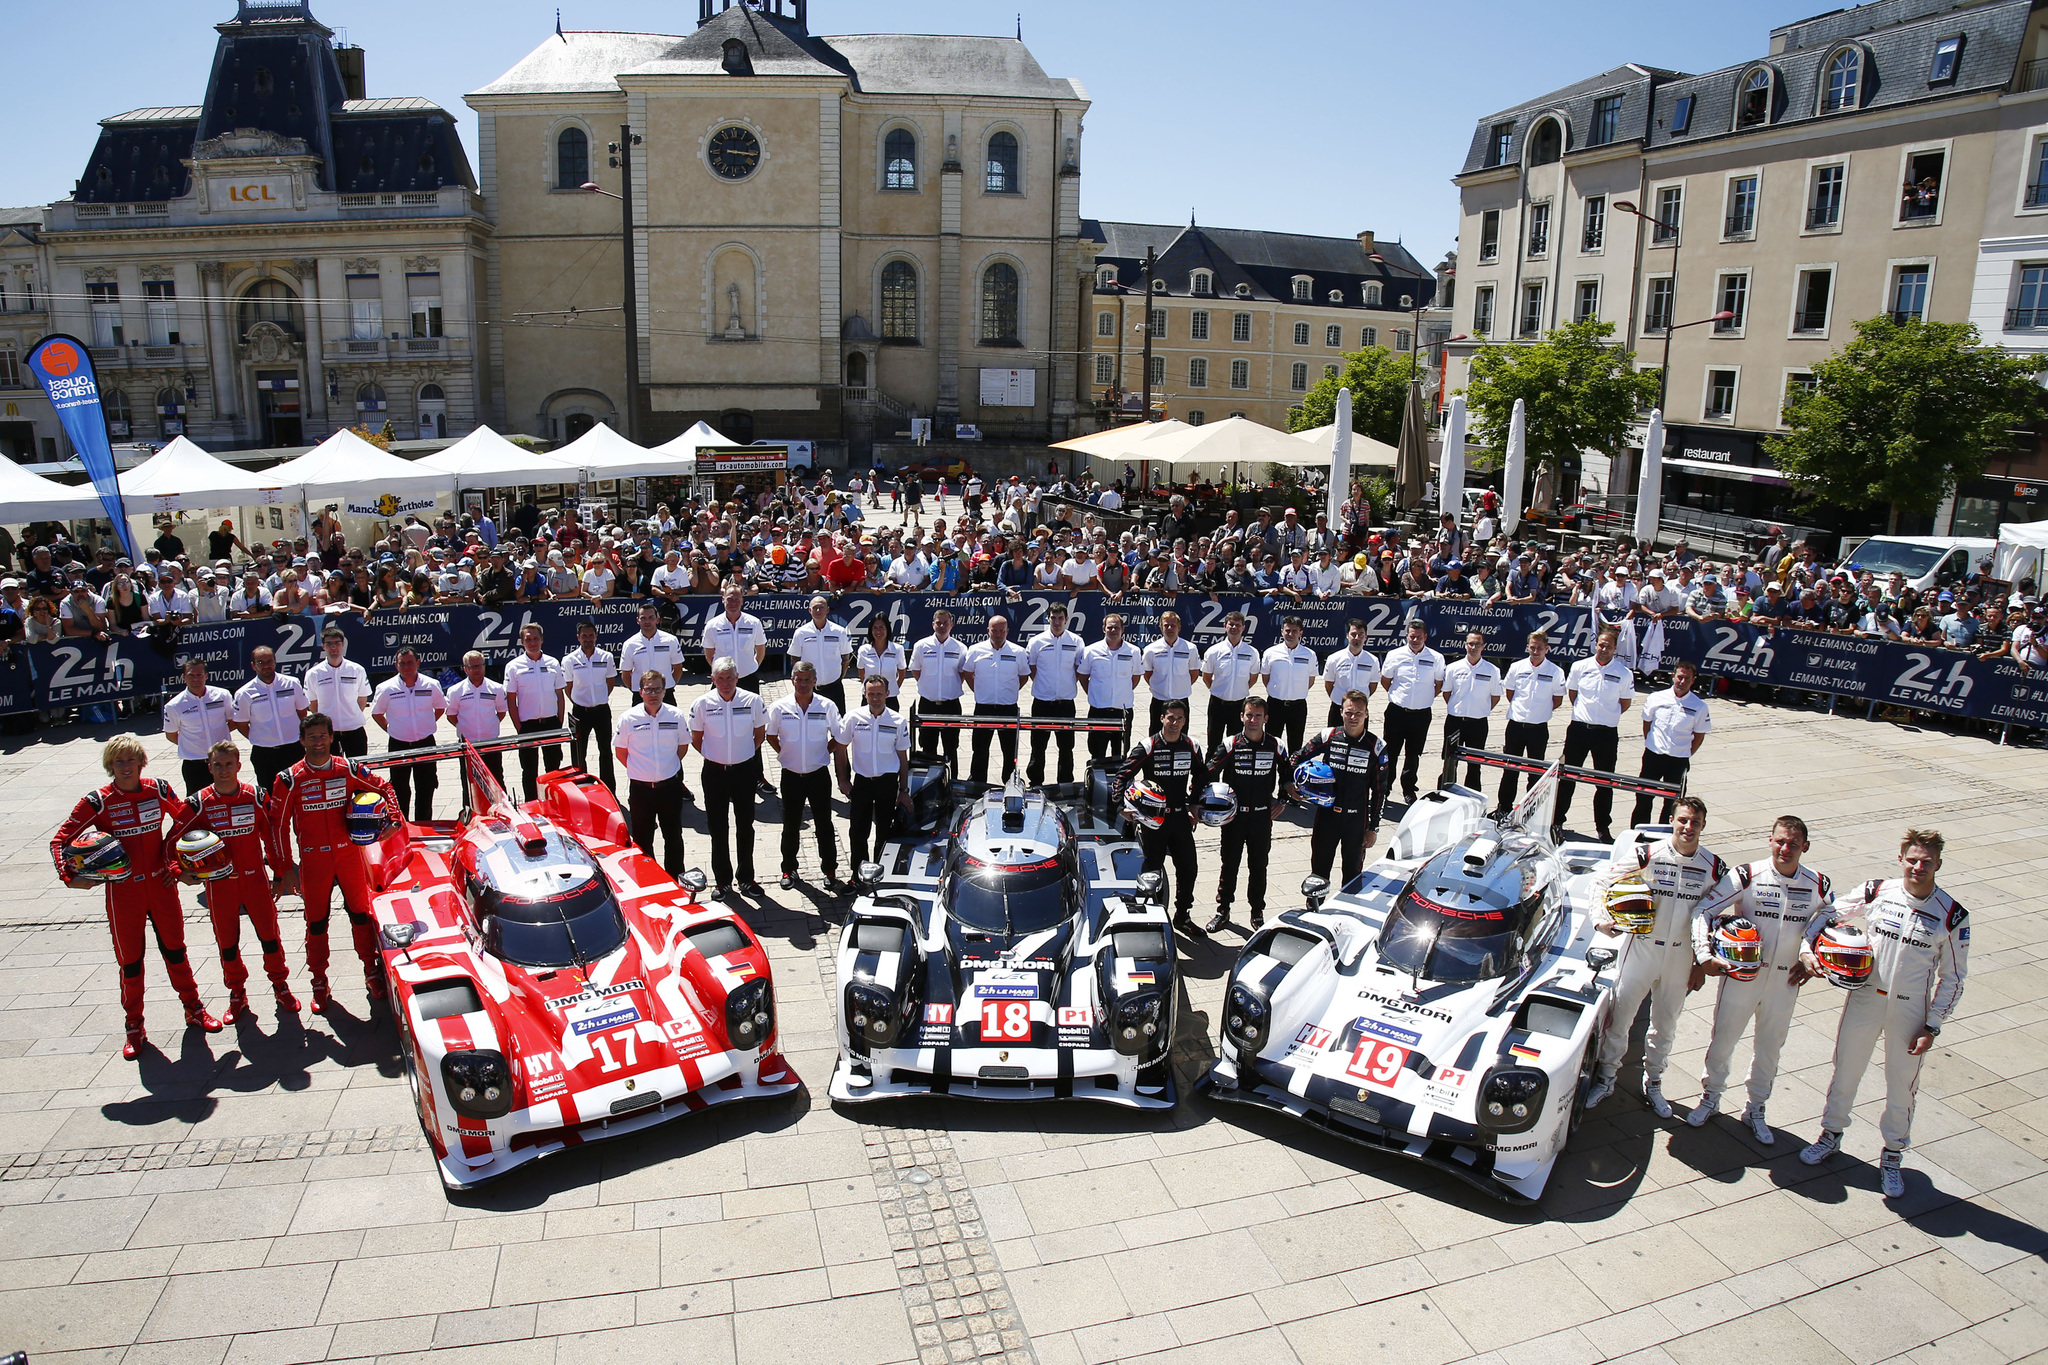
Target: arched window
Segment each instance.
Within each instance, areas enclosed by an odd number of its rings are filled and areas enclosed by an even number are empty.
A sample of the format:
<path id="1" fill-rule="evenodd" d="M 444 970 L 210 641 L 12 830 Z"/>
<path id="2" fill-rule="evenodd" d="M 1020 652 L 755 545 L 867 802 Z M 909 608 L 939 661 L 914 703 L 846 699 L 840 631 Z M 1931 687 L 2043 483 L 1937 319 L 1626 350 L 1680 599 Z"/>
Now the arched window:
<path id="1" fill-rule="evenodd" d="M 1098 273 L 1097 286 L 1104 289 L 1111 288 L 1117 284 L 1117 270 L 1113 267 L 1104 267 Z"/>
<path id="2" fill-rule="evenodd" d="M 1207 271 L 1196 271 L 1191 273 L 1190 292 L 1196 294 L 1209 294 L 1212 290 L 1212 273 Z"/>
<path id="3" fill-rule="evenodd" d="M 980 338 L 983 343 L 1015 346 L 1021 344 L 1018 325 L 1020 284 L 1016 268 L 1005 262 L 996 262 L 986 268 L 982 281 Z"/>
<path id="4" fill-rule="evenodd" d="M 155 401 L 160 436 L 167 438 L 182 434 L 184 430 L 184 404 L 181 390 L 173 387 L 166 387 L 156 392 Z"/>
<path id="5" fill-rule="evenodd" d="M 868 364 L 866 354 L 855 351 L 845 357 L 845 383 L 848 388 L 866 388 L 868 383 Z"/>
<path id="6" fill-rule="evenodd" d="M 579 127 L 572 126 L 563 129 L 558 136 L 556 150 L 556 189 L 575 190 L 590 181 L 588 135 Z"/>
<path id="7" fill-rule="evenodd" d="M 914 342 L 918 339 L 918 281 L 915 268 L 906 261 L 893 261 L 884 266 L 881 277 L 880 333 L 883 341 Z"/>
<path id="8" fill-rule="evenodd" d="M 1022 190 L 1019 174 L 1019 145 L 1013 133 L 999 131 L 990 136 L 987 146 L 985 188 L 988 193 L 1018 193 Z"/>
<path id="9" fill-rule="evenodd" d="M 884 145 L 885 175 L 884 183 L 887 190 L 913 191 L 917 189 L 916 152 L 916 141 L 912 132 L 902 127 L 888 132 Z"/>
<path id="10" fill-rule="evenodd" d="M 388 411 L 388 402 L 385 392 L 379 384 L 366 382 L 359 385 L 355 391 L 355 405 L 358 411 L 367 413 Z"/>
<path id="11" fill-rule="evenodd" d="M 1529 164 L 1534 165 L 1543 165 L 1556 162 L 1561 158 L 1563 136 L 1561 127 L 1555 119 L 1546 119 L 1536 127 L 1531 137 L 1529 147 Z"/>
<path id="12" fill-rule="evenodd" d="M 1305 277 L 1296 277 L 1292 282 L 1292 292 L 1294 300 L 1309 301 L 1313 296 L 1313 284 L 1312 279 Z"/>
<path id="13" fill-rule="evenodd" d="M 298 295 L 280 280 L 265 279 L 257 282 L 244 294 L 239 309 L 238 330 L 245 338 L 251 327 L 259 322 L 272 322 L 295 338 L 302 334 Z"/>
<path id="14" fill-rule="evenodd" d="M 1772 78 L 1769 69 L 1760 67 L 1750 72 L 1745 79 L 1738 100 L 1737 127 L 1747 127 L 1765 124 L 1769 121 L 1772 98 Z"/>
<path id="15" fill-rule="evenodd" d="M 1840 50 L 1828 63 L 1823 95 L 1822 112 L 1858 108 L 1860 80 L 1860 53 L 1852 48 Z"/>
<path id="16" fill-rule="evenodd" d="M 101 390 L 103 414 L 107 424 L 109 434 L 117 439 L 130 437 L 131 433 L 132 409 L 128 398 L 124 391 L 116 389 Z"/>
<path id="17" fill-rule="evenodd" d="M 1364 304 L 1368 306 L 1379 306 L 1382 301 L 1382 286 L 1376 282 L 1369 282 L 1363 286 L 1362 295 Z"/>
<path id="18" fill-rule="evenodd" d="M 445 401 L 445 393 L 439 384 L 428 383 L 421 386 L 417 396 L 421 402 L 428 402 Z"/>

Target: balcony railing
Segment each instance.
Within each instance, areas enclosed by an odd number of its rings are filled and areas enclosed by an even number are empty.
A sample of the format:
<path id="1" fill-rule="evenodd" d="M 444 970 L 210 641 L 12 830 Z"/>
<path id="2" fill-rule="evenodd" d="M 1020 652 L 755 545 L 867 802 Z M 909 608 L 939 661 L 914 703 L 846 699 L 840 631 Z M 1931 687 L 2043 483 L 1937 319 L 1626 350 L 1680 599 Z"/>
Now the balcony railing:
<path id="1" fill-rule="evenodd" d="M 1840 204 L 1836 204 L 1818 205 L 1809 210 L 1806 221 L 1806 226 L 1809 231 L 1840 226 Z"/>
<path id="2" fill-rule="evenodd" d="M 2021 64 L 2016 82 L 2016 92 L 2023 93 L 2048 88 L 2048 59 L 2039 59 L 2026 62 Z"/>
<path id="3" fill-rule="evenodd" d="M 1889 311 L 1890 320 L 1895 324 L 1901 324 L 1924 321 L 1923 312 L 1916 310 L 1903 310 L 1895 309 Z"/>
<path id="4" fill-rule="evenodd" d="M 1499 245 L 1498 240 L 1492 241 L 1481 241 L 1478 260 L 1483 263 L 1497 261 L 1499 254 Z"/>
<path id="5" fill-rule="evenodd" d="M 1755 232 L 1755 220 L 1753 214 L 1737 214 L 1726 217 L 1723 235 L 1731 238 L 1742 237 L 1753 237 Z"/>
<path id="6" fill-rule="evenodd" d="M 159 344 L 138 343 L 109 347 L 90 347 L 95 365 L 101 369 L 125 369 L 136 370 L 181 368 L 189 364 L 203 363 L 202 348 L 196 345 L 179 343 Z"/>
<path id="7" fill-rule="evenodd" d="M 2027 308 L 2017 307 L 2007 311 L 2006 326 L 2010 329 L 2048 328 L 2048 307 Z"/>
<path id="8" fill-rule="evenodd" d="M 2028 208 L 2048 207 L 2048 183 L 2031 183 L 2026 188 L 2024 206 Z"/>
<path id="9" fill-rule="evenodd" d="M 391 338 L 350 338 L 328 339 L 323 344 L 323 357 L 330 361 L 348 361 L 371 362 L 411 360 L 467 354 L 469 338 L 463 337 L 395 337 Z"/>
<path id="10" fill-rule="evenodd" d="M 1827 310 L 1823 308 L 1818 310 L 1810 309 L 1798 311 L 1795 315 L 1794 331 L 1804 333 L 1814 333 L 1826 330 L 1827 322 Z"/>

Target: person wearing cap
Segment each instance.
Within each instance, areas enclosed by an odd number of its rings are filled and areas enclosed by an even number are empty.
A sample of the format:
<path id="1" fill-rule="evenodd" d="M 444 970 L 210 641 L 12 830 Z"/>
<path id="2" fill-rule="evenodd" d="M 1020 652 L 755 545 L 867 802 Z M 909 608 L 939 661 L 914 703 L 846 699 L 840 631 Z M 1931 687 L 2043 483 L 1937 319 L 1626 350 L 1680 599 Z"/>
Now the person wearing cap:
<path id="1" fill-rule="evenodd" d="M 446 714 L 463 741 L 478 743 L 498 739 L 502 733 L 502 722 L 508 710 L 506 687 L 487 678 L 485 657 L 480 651 L 471 650 L 462 659 L 464 678 L 445 691 Z M 502 750 L 482 754 L 483 760 L 502 788 L 506 783 Z"/>
<path id="2" fill-rule="evenodd" d="M 208 533 L 208 560 L 215 561 L 229 558 L 235 549 L 239 549 L 246 555 L 250 553 L 249 549 L 236 533 L 232 520 L 223 519 L 216 530 Z"/>
<path id="3" fill-rule="evenodd" d="M 227 690 L 207 684 L 207 664 L 201 658 L 187 658 L 181 671 L 187 687 L 162 705 L 164 736 L 176 744 L 187 796 L 197 792 L 213 779 L 207 760 L 215 744 L 230 739 L 233 701 Z"/>
<path id="4" fill-rule="evenodd" d="M 212 567 L 201 567 L 195 574 L 196 588 L 192 595 L 193 620 L 198 624 L 210 624 L 228 620 L 230 595 L 219 586 L 219 574 Z"/>
<path id="5" fill-rule="evenodd" d="M 1685 602 L 1685 614 L 1695 621 L 1704 622 L 1726 618 L 1729 613 L 1729 599 L 1721 587 L 1718 574 L 1711 571 L 1704 573 L 1698 586 L 1693 590 Z"/>
<path id="6" fill-rule="evenodd" d="M 324 658 L 309 668 L 303 680 L 311 710 L 329 716 L 336 750 L 348 758 L 361 758 L 368 754 L 368 737 L 365 705 L 374 695 L 365 669 L 359 664 L 346 658 L 347 636 L 338 626 L 330 625 L 323 630 L 321 640 Z"/>

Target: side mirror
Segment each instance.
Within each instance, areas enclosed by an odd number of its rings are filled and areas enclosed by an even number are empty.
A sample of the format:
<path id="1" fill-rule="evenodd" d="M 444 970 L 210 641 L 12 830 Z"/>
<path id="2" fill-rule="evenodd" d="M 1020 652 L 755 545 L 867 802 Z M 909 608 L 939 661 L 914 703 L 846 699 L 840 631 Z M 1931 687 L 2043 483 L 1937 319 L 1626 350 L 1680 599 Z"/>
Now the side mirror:
<path id="1" fill-rule="evenodd" d="M 1618 950 L 1606 947 L 1592 947 L 1586 951 L 1586 962 L 1596 975 L 1613 964 L 1618 959 Z"/>
<path id="2" fill-rule="evenodd" d="M 678 884 L 696 896 L 700 896 L 707 888 L 709 884 L 707 876 L 700 869 L 689 869 L 678 878 Z"/>
<path id="3" fill-rule="evenodd" d="M 379 932 L 380 941 L 385 948 L 393 950 L 402 950 L 408 948 L 420 935 L 424 926 L 415 920 L 401 923 L 383 926 Z"/>
<path id="4" fill-rule="evenodd" d="M 1325 878 L 1311 875 L 1303 880 L 1300 887 L 1300 892 L 1304 899 L 1309 910 L 1316 910 L 1327 899 L 1330 889 L 1330 882 Z"/>
<path id="5" fill-rule="evenodd" d="M 883 865 L 879 862 L 869 861 L 859 864 L 855 871 L 855 883 L 863 889 L 870 891 L 882 881 L 884 873 Z"/>
<path id="6" fill-rule="evenodd" d="M 1166 894 L 1166 878 L 1163 872 L 1155 870 L 1141 872 L 1136 881 L 1137 897 L 1141 900 L 1163 904 Z"/>

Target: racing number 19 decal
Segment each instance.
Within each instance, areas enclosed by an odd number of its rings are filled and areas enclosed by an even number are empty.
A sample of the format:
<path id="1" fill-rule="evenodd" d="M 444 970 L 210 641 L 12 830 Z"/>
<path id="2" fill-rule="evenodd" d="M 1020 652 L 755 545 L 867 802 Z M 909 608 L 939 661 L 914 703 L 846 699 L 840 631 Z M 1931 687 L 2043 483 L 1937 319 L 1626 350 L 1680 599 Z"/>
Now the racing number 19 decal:
<path id="1" fill-rule="evenodd" d="M 983 1002 L 981 1031 L 982 1041 L 1028 1041 L 1031 1036 L 1031 1009 L 1029 1001 L 999 1000 Z"/>
<path id="2" fill-rule="evenodd" d="M 1346 1069 L 1348 1074 L 1362 1078 L 1379 1087 L 1391 1090 L 1410 1055 L 1410 1051 L 1396 1044 L 1375 1038 L 1367 1037 L 1360 1040 Z"/>

